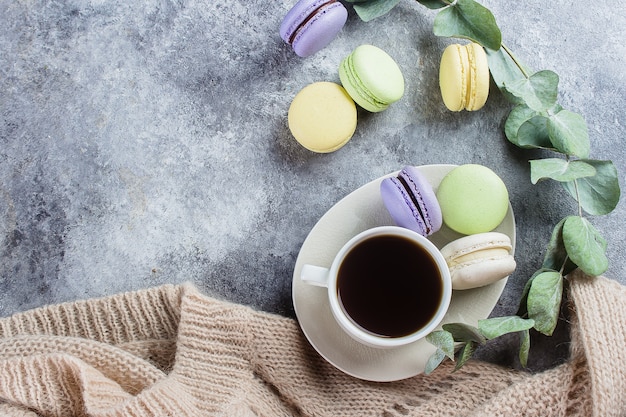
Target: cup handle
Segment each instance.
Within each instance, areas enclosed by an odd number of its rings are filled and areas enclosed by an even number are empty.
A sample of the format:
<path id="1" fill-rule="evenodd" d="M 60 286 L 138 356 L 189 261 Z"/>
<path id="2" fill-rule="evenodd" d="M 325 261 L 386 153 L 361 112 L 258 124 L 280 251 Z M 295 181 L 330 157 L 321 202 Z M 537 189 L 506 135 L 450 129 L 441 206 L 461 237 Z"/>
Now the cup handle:
<path id="1" fill-rule="evenodd" d="M 302 280 L 308 284 L 321 287 L 328 287 L 329 269 L 327 268 L 317 266 L 308 264 L 306 264 L 302 267 L 300 276 Z"/>

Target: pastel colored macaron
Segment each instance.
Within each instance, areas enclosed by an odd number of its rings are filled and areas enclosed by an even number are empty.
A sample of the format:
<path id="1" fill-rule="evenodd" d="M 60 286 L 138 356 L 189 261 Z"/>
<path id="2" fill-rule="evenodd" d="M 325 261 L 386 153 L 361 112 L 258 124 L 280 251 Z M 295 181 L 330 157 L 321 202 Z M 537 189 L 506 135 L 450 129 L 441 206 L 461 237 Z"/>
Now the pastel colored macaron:
<path id="1" fill-rule="evenodd" d="M 467 235 L 491 231 L 497 227 L 505 217 L 509 207 L 508 192 L 506 186 L 500 177 L 490 169 L 484 166 L 475 164 L 465 164 L 457 167 L 450 171 L 442 180 L 438 187 L 436 195 L 442 211 L 443 221 L 448 227 L 460 233 Z"/>
<path id="2" fill-rule="evenodd" d="M 512 254 L 512 246 L 510 238 L 506 235 L 498 232 L 488 232 L 463 237 L 450 242 L 440 250 L 449 268 L 452 281 L 452 288 L 456 290 L 462 290 L 480 287 L 493 283 L 509 276 L 516 269 L 516 263 Z"/>
<path id="3" fill-rule="evenodd" d="M 353 135 L 356 129 L 357 119 L 356 105 L 341 85 L 330 82 L 316 82 L 305 87 L 295 96 L 288 110 L 288 126 L 295 139 L 304 147 L 314 152 L 323 153 L 333 152 L 346 144 Z"/>
<path id="4" fill-rule="evenodd" d="M 305 57 L 312 55 L 327 46 L 337 35 L 341 30 L 346 22 L 348 13 L 344 5 L 337 0 L 299 0 L 290 10 L 282 21 L 279 32 L 282 39 L 289 44 L 298 56 Z"/>
<path id="5" fill-rule="evenodd" d="M 442 214 L 434 191 L 431 185 L 416 167 L 406 166 L 395 176 L 386 178 L 381 182 L 380 189 L 381 197 L 384 204 L 397 226 L 410 229 L 424 236 L 428 236 L 438 231 L 442 225 Z"/>
<path id="6" fill-rule="evenodd" d="M 380 48 L 366 44 L 358 47 L 340 63 L 339 76 L 343 86 L 358 105 L 371 112 L 379 112 L 385 110 L 391 104 L 399 100 L 404 95 L 404 77 L 399 67 L 392 57 Z"/>
<path id="7" fill-rule="evenodd" d="M 489 68 L 486 53 L 481 45 L 474 43 L 464 45 L 456 44 L 449 45 L 443 52 L 440 64 L 439 80 L 440 88 L 444 104 L 450 111 L 459 111 L 463 110 L 474 111 L 483 107 L 487 99 L 489 91 Z"/>

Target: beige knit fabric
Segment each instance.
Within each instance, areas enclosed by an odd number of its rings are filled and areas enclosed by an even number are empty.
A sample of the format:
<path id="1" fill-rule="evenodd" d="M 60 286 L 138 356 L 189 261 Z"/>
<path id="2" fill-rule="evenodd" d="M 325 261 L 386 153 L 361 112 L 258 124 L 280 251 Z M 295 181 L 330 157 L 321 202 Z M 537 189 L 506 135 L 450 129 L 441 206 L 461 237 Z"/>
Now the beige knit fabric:
<path id="1" fill-rule="evenodd" d="M 571 361 L 535 376 L 472 360 L 458 372 L 452 372 L 450 361 L 428 376 L 422 375 L 392 383 L 367 382 L 345 375 L 324 361 L 309 345 L 293 320 L 210 298 L 201 294 L 191 285 L 161 287 L 104 298 L 50 306 L 0 319 L 0 416 L 381 416 L 385 417 L 406 416 L 626 416 L 626 372 L 623 358 L 626 345 L 626 288 L 606 278 L 589 278 L 579 275 L 572 284 L 573 315 Z"/>

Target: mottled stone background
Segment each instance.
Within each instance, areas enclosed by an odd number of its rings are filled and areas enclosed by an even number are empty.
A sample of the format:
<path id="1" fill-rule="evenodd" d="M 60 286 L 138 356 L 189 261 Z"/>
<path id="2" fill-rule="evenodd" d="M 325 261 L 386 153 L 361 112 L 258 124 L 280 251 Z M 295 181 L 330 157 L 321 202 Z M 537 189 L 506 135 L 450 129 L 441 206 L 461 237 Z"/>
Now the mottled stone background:
<path id="1" fill-rule="evenodd" d="M 501 130 L 510 106 L 495 89 L 481 112 L 455 114 L 444 109 L 439 93 L 437 76 L 440 53 L 451 40 L 438 38 L 431 33 L 435 13 L 412 1 L 405 0 L 388 15 L 365 24 L 351 10 L 347 25 L 332 45 L 306 60 L 298 57 L 280 40 L 277 27 L 294 1 L 230 1 L 0 0 L 0 317 L 43 305 L 170 283 L 193 282 L 206 293 L 293 318 L 291 299 L 292 270 L 300 247 L 311 227 L 334 203 L 358 187 L 405 164 L 478 163 L 489 166 L 506 181 L 517 220 L 517 268 L 493 314 L 513 314 L 526 279 L 539 267 L 553 225 L 576 210 L 572 200 L 557 183 L 549 182 L 531 185 L 528 160 L 545 155 L 540 152 L 519 150 L 507 142 Z M 504 2 L 492 0 L 482 2 L 495 13 L 506 43 L 531 69 L 552 69 L 560 75 L 560 101 L 563 106 L 584 115 L 589 127 L 593 158 L 614 160 L 623 186 L 626 169 L 626 46 L 626 15 L 613 2 L 543 1 Z M 313 81 L 338 81 L 337 68 L 342 58 L 363 42 L 381 47 L 397 60 L 406 78 L 406 95 L 383 114 L 360 113 L 356 136 L 340 151 L 326 155 L 313 154 L 300 147 L 289 134 L 285 118 L 291 100 L 300 89 Z M 624 200 L 611 215 L 590 219 L 609 242 L 610 267 L 606 275 L 626 284 Z M 535 338 L 530 369 L 550 367 L 567 357 L 567 329 L 563 324 L 553 339 Z M 481 352 L 483 358 L 516 366 L 514 338 L 505 338 Z"/>

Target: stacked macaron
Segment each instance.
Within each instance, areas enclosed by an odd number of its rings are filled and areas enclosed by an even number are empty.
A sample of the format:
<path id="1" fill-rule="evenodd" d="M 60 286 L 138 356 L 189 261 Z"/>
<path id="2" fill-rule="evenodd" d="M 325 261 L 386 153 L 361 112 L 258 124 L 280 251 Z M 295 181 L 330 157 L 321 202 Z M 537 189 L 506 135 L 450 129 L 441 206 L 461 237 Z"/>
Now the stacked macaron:
<path id="1" fill-rule="evenodd" d="M 442 250 L 451 272 L 453 288 L 459 290 L 487 285 L 504 278 L 514 271 L 516 265 L 512 255 L 512 243 L 507 235 L 493 231 L 505 218 L 509 205 L 508 192 L 504 183 L 497 174 L 485 166 L 474 164 L 466 164 L 452 169 L 442 180 L 436 192 L 421 172 L 414 167 L 408 166 L 402 169 L 397 175 L 383 179 L 380 186 L 381 198 L 391 217 L 398 226 L 409 228 L 425 236 L 429 236 L 439 231 L 443 224 L 453 230 L 466 236 L 450 242 Z"/>

